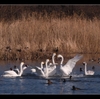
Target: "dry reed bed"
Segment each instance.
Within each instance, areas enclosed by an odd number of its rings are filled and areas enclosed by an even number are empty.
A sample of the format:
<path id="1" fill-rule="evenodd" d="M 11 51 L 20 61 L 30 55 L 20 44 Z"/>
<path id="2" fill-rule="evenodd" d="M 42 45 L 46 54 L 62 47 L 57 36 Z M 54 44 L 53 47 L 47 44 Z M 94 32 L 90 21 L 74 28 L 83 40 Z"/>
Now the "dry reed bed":
<path id="1" fill-rule="evenodd" d="M 15 21 L 9 22 L 5 22 L 5 24 L 2 20 L 0 23 L 0 59 L 24 59 L 29 59 L 42 58 L 46 56 L 50 58 L 53 52 L 57 52 L 67 57 L 71 56 L 71 53 L 94 53 L 100 53 L 100 46 L 99 48 L 100 42 L 100 19 L 99 21 L 96 17 L 92 20 L 87 20 L 84 18 L 80 18 L 79 16 L 75 15 L 73 17 L 55 18 L 46 17 L 44 18 L 40 16 L 39 20 L 35 18 L 33 13 L 33 15 L 31 16 L 29 16 L 26 20 L 24 15 L 23 18 Z M 5 47 L 9 46 L 8 47 L 10 46 L 11 50 L 10 50 Z"/>

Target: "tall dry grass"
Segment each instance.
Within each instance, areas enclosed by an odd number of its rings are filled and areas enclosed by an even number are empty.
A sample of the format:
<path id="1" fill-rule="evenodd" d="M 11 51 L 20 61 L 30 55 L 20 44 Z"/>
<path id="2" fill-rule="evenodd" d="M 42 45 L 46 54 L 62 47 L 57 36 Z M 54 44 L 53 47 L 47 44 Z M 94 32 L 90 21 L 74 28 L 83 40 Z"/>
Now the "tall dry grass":
<path id="1" fill-rule="evenodd" d="M 27 59 L 44 58 L 42 57 L 47 56 L 49 57 L 54 51 L 55 53 L 57 49 L 59 54 L 60 53 L 64 55 L 64 56 L 68 56 L 69 54 L 76 53 L 90 53 L 94 54 L 96 53 L 100 53 L 100 19 L 99 21 L 96 17 L 92 20 L 87 19 L 83 17 L 84 18 L 77 16 L 79 15 L 74 14 L 73 17 L 69 16 L 71 17 L 57 18 L 49 17 L 45 15 L 43 18 L 41 14 L 37 20 L 36 17 L 36 13 L 34 13 L 30 16 L 29 14 L 28 18 L 25 18 L 24 14 L 22 18 L 23 19 L 14 20 L 16 21 L 6 22 L 0 21 L 0 59 L 17 59 L 22 58 Z M 10 47 L 11 49 L 10 51 L 9 49 Z"/>

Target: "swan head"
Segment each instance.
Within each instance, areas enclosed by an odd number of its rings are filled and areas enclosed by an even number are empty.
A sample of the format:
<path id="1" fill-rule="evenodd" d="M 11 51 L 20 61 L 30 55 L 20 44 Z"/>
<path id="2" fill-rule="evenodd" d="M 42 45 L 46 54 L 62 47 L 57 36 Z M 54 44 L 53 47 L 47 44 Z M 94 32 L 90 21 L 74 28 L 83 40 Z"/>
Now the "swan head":
<path id="1" fill-rule="evenodd" d="M 54 57 L 56 54 L 57 53 L 53 53 Z"/>
<path id="2" fill-rule="evenodd" d="M 22 67 L 24 64 L 24 62 L 21 62 Z"/>
<path id="3" fill-rule="evenodd" d="M 49 59 L 46 59 L 46 62 L 49 62 Z"/>
<path id="4" fill-rule="evenodd" d="M 25 67 L 28 67 L 27 63 L 26 65 L 25 63 Z"/>
<path id="5" fill-rule="evenodd" d="M 48 64 L 51 66 L 54 64 L 50 63 Z"/>
<path id="6" fill-rule="evenodd" d="M 84 62 L 82 64 L 84 65 L 88 63 Z"/>
<path id="7" fill-rule="evenodd" d="M 43 65 L 46 63 L 42 62 L 40 63 Z"/>
<path id="8" fill-rule="evenodd" d="M 17 68 L 15 64 L 14 67 L 15 68 Z"/>
<path id="9" fill-rule="evenodd" d="M 59 54 L 57 57 L 60 58 L 63 56 Z"/>

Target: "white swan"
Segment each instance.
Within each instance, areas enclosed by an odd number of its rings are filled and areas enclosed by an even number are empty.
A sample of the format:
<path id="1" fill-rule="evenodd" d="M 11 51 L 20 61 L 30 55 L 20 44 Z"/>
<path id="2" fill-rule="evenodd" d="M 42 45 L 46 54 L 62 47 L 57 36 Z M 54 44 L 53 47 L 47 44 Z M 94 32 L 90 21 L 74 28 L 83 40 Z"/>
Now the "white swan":
<path id="1" fill-rule="evenodd" d="M 62 65 L 64 60 L 63 56 L 59 54 L 57 57 L 60 58 L 62 58 L 60 65 L 60 72 L 61 74 L 59 75 L 64 76 L 69 76 L 76 64 L 76 62 L 78 62 L 83 56 L 84 55 L 79 55 L 79 54 L 72 58 L 73 59 L 68 60 L 68 62 L 64 65 Z"/>
<path id="2" fill-rule="evenodd" d="M 53 53 L 52 58 L 52 62 L 55 67 L 58 63 L 55 63 L 54 57 L 56 56 L 56 53 Z"/>
<path id="3" fill-rule="evenodd" d="M 18 74 L 20 71 L 15 65 L 13 70 L 11 67 L 10 70 L 8 70 L 4 71 L 4 74 L 8 73 L 9 74 L 12 72 L 10 71 L 14 71 Z M 23 72 L 27 67 L 27 65 L 26 65 L 22 68 Z"/>
<path id="4" fill-rule="evenodd" d="M 32 74 L 36 73 L 36 69 L 34 68 L 31 69 L 31 74 Z"/>
<path id="5" fill-rule="evenodd" d="M 45 77 L 45 75 L 43 69 L 44 62 L 41 62 L 41 67 L 37 66 L 36 67 L 36 74 L 37 76 L 41 76 Z"/>
<path id="6" fill-rule="evenodd" d="M 56 54 L 57 53 L 53 53 L 52 58 L 52 63 L 49 63 L 49 66 L 48 63 L 45 69 L 44 67 L 44 71 L 47 70 L 48 70 L 48 76 L 54 76 L 56 73 L 56 64 L 58 63 L 55 63 L 54 58 Z M 48 62 L 49 62 L 49 61 L 48 60 Z M 47 68 L 49 69 L 46 69 Z"/>
<path id="7" fill-rule="evenodd" d="M 36 72 L 35 65 L 34 68 L 32 66 L 28 65 L 27 66 L 26 64 L 27 68 L 26 70 L 24 66 L 23 69 L 25 69 L 23 73 L 23 75 L 35 74 Z"/>
<path id="8" fill-rule="evenodd" d="M 43 67 L 44 63 L 45 62 L 41 62 L 41 67 L 36 66 L 36 74 L 37 76 L 46 77 L 44 78 L 48 77 L 48 67 L 47 66 L 49 65 L 47 65 L 49 61 L 49 59 L 46 59 L 46 66 L 45 71 Z"/>
<path id="9" fill-rule="evenodd" d="M 87 63 L 85 62 L 83 62 L 83 65 L 85 65 L 85 75 L 94 75 L 94 71 L 90 70 L 87 70 Z"/>
<path id="10" fill-rule="evenodd" d="M 13 70 L 5 71 L 3 75 L 0 76 L 9 77 L 14 77 L 21 76 L 23 72 L 22 66 L 24 65 L 24 62 L 21 62 L 20 65 L 20 70 L 18 74 L 14 71 Z"/>

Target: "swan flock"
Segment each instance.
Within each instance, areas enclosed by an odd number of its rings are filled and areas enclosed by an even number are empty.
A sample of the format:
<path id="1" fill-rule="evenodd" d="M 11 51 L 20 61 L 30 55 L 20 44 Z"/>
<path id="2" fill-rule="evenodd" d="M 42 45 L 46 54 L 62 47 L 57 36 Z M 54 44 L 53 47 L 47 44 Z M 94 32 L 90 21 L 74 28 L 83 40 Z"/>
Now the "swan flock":
<path id="1" fill-rule="evenodd" d="M 29 73 L 34 74 L 37 76 L 45 77 L 46 79 L 46 77 L 55 76 L 59 76 L 61 77 L 66 76 L 70 76 L 70 75 L 72 72 L 77 62 L 82 59 L 83 55 L 78 54 L 72 58 L 68 60 L 64 65 L 63 61 L 64 63 L 64 57 L 60 54 L 57 55 L 58 60 L 59 58 L 60 64 L 56 63 L 55 60 L 56 53 L 53 53 L 52 58 L 52 63 L 51 60 L 48 59 L 47 58 L 45 62 L 42 61 L 40 65 L 41 66 L 34 66 L 34 68 L 32 67 L 29 71 Z M 4 71 L 3 75 L 0 76 L 7 77 L 16 77 L 21 76 L 25 73 L 23 72 L 29 68 L 24 64 L 26 63 L 22 62 L 21 61 L 19 68 L 19 69 L 15 66 L 13 70 L 11 69 L 12 70 L 8 70 Z M 86 65 L 87 65 L 84 61 L 85 67 L 85 74 L 88 75 L 90 71 L 86 71 Z M 92 75 L 92 71 L 90 74 Z"/>

